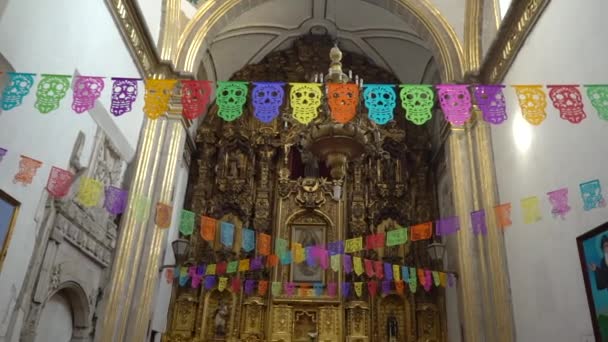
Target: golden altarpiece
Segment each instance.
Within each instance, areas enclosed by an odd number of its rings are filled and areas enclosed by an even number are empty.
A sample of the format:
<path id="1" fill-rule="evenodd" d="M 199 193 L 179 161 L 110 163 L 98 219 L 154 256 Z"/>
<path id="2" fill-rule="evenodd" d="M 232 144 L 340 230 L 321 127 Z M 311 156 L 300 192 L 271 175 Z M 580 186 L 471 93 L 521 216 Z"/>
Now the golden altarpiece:
<path id="1" fill-rule="evenodd" d="M 304 245 L 320 244 L 428 221 L 434 218 L 436 200 L 430 164 L 430 139 L 428 129 L 407 123 L 401 108 L 395 109 L 395 121 L 380 127 L 369 120 L 362 104 L 356 118 L 347 124 L 338 124 L 331 120 L 327 103 L 321 106 L 318 118 L 308 125 L 297 124 L 290 116 L 289 96 L 286 92 L 281 116 L 268 125 L 254 118 L 249 102 L 241 118 L 227 123 L 216 116 L 217 106 L 212 106 L 198 130 L 185 208 L 197 213 L 233 223 L 236 227 L 234 247 L 228 250 L 219 243 L 219 229 L 214 243 L 203 241 L 198 233 L 191 236 L 190 262 L 194 264 L 236 260 L 256 256 L 256 251 L 245 253 L 240 244 L 240 230 L 245 227 Z M 163 341 L 340 341 L 360 342 L 377 341 L 446 341 L 444 296 L 440 288 L 401 295 L 394 293 L 357 297 L 352 290 L 348 297 L 343 296 L 339 285 L 337 297 L 315 296 L 311 284 L 317 282 L 366 281 L 367 277 L 308 267 L 303 263 L 238 274 L 241 279 L 262 279 L 279 282 L 295 282 L 298 288 L 294 296 L 259 296 L 233 292 L 174 286 L 167 326 Z M 324 73 L 325 81 L 342 81 L 398 84 L 398 80 L 390 73 L 373 65 L 364 57 L 349 53 L 343 57 L 327 37 L 305 36 L 295 41 L 292 48 L 272 53 L 257 64 L 245 67 L 233 75 L 234 80 L 255 81 L 310 82 Z M 400 264 L 431 267 L 426 241 L 416 241 L 402 246 L 358 252 L 362 257 Z M 226 311 L 225 332 L 218 334 L 214 320 L 218 310 Z M 396 322 L 397 337 L 390 340 L 388 336 L 388 321 Z M 342 65 L 358 77 L 354 79 L 342 72 Z"/>

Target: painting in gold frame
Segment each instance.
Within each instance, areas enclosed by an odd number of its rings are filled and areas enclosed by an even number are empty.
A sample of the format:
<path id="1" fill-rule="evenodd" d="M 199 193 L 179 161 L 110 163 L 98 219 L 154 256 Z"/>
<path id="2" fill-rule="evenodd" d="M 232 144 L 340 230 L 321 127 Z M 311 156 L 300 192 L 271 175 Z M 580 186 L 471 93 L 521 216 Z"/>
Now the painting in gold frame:
<path id="1" fill-rule="evenodd" d="M 2 190 L 0 190 L 0 261 L 0 272 L 1 272 L 4 260 L 6 256 L 11 237 L 16 221 L 20 205 L 20 203 L 15 199 Z"/>
<path id="2" fill-rule="evenodd" d="M 320 246 L 325 246 L 326 227 L 323 225 L 306 225 L 299 224 L 295 225 L 292 225 L 292 243 L 300 243 L 304 248 L 317 245 Z M 295 263 L 292 265 L 291 280 L 298 283 L 305 283 L 324 282 L 324 270 L 319 267 L 309 267 L 305 261 L 300 263 Z"/>

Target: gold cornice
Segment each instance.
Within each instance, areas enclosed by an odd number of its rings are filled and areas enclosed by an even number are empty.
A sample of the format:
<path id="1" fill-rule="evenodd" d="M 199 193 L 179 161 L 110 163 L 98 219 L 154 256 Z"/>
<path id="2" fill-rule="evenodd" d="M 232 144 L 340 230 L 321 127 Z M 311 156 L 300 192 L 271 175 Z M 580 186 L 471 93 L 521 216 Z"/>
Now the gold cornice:
<path id="1" fill-rule="evenodd" d="M 108 7 L 122 35 L 140 73 L 146 78 L 180 78 L 168 64 L 161 63 L 156 51 L 155 45 L 148 33 L 141 12 L 133 0 L 105 0 Z"/>
<path id="2" fill-rule="evenodd" d="M 492 0 L 494 17 L 495 21 L 496 29 L 498 30 L 500 27 L 502 19 L 501 16 L 501 11 L 500 7 L 499 0 Z"/>
<path id="3" fill-rule="evenodd" d="M 167 63 L 171 63 L 176 59 L 175 56 L 177 50 L 177 46 L 181 29 L 180 21 L 181 7 L 181 0 L 163 0 L 163 9 L 161 25 L 161 32 L 158 46 L 160 51 L 160 57 L 163 62 Z"/>
<path id="4" fill-rule="evenodd" d="M 517 54 L 537 21 L 551 0 L 524 0 L 513 2 L 502 23 L 496 38 L 490 48 L 480 70 L 481 81 L 485 83 L 497 83 L 503 80 L 509 68 L 515 59 Z"/>
<path id="5" fill-rule="evenodd" d="M 482 0 L 466 0 L 465 20 L 465 29 L 464 27 L 465 35 L 464 39 L 466 63 L 466 71 L 473 72 L 479 69 L 481 57 L 481 38 L 482 34 L 483 2 Z"/>
<path id="6" fill-rule="evenodd" d="M 462 45 L 454 30 L 440 11 L 427 0 L 414 1 L 408 0 L 398 0 L 400 4 L 413 13 L 425 26 L 432 36 L 435 41 L 438 45 L 445 72 L 442 76 L 443 81 L 447 83 L 461 78 L 464 74 L 465 65 L 464 64 L 464 55 Z M 431 22 L 430 18 L 419 10 L 414 7 L 414 3 L 421 5 L 425 11 L 431 14 L 436 19 L 446 36 L 442 35 Z M 449 44 L 453 45 L 453 52 L 450 52 Z"/>

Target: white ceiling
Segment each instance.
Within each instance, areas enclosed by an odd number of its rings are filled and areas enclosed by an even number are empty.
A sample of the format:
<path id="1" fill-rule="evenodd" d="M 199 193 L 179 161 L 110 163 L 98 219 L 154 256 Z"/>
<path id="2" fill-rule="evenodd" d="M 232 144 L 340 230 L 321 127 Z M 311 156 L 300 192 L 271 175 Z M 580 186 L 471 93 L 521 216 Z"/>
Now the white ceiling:
<path id="1" fill-rule="evenodd" d="M 295 38 L 310 33 L 327 33 L 337 38 L 341 49 L 346 53 L 353 52 L 367 56 L 377 65 L 394 73 L 402 83 L 426 83 L 438 79 L 437 67 L 432 58 L 431 52 L 425 47 L 425 43 L 417 36 L 411 26 L 396 16 L 377 6 L 358 0 L 274 0 L 255 7 L 237 18 L 211 39 L 208 58 L 204 58 L 204 65 L 208 75 L 218 80 L 225 80 L 245 65 L 258 62 L 270 52 L 288 47 Z"/>

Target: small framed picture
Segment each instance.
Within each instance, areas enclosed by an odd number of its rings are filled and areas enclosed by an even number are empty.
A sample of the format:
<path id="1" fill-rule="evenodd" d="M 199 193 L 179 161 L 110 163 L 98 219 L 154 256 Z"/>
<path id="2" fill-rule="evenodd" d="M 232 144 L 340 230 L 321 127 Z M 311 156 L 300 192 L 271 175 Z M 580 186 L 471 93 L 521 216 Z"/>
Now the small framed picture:
<path id="1" fill-rule="evenodd" d="M 0 271 L 2 270 L 2 266 L 7 252 L 11 237 L 16 221 L 20 205 L 18 201 L 0 189 Z"/>
<path id="2" fill-rule="evenodd" d="M 587 297 L 593 325 L 595 337 L 597 341 L 608 341 L 608 222 L 578 237 L 577 242 Z"/>
<path id="3" fill-rule="evenodd" d="M 292 225 L 292 242 L 298 243 L 302 245 L 302 247 L 317 246 L 324 246 L 326 242 L 325 240 L 326 228 L 325 226 L 317 225 Z M 307 282 L 305 283 L 323 282 L 325 271 L 320 267 L 309 267 L 305 261 L 301 263 L 292 265 L 291 280 L 294 282 Z"/>

